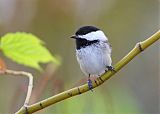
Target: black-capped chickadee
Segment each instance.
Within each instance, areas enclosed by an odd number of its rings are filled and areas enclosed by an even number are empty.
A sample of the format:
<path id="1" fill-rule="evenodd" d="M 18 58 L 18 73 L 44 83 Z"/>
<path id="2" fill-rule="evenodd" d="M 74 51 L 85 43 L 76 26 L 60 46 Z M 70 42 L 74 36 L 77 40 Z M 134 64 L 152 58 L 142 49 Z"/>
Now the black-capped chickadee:
<path id="1" fill-rule="evenodd" d="M 84 74 L 88 76 L 88 83 L 89 89 L 92 89 L 92 81 L 90 80 L 90 76 L 96 76 L 98 77 L 105 73 L 106 71 L 110 70 L 114 70 L 111 64 L 112 64 L 111 55 L 111 50 L 112 52 L 111 46 L 108 41 L 108 39 L 103 32 L 99 29 L 93 26 L 83 26 L 76 31 L 75 35 L 71 36 L 72 39 L 73 37 L 76 41 L 76 54 L 77 60 L 80 65 L 80 67 Z M 101 80 L 103 81 L 104 80 L 100 79 Z"/>

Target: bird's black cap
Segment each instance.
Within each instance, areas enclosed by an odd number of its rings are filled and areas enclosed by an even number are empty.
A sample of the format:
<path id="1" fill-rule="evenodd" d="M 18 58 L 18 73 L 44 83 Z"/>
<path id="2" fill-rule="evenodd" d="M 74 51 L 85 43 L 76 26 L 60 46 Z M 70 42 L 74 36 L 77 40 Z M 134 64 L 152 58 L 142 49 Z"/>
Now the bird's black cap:
<path id="1" fill-rule="evenodd" d="M 93 26 L 84 26 L 80 28 L 76 31 L 75 35 L 77 36 L 78 35 L 85 35 L 91 32 L 97 31 L 101 29 L 99 29 Z"/>

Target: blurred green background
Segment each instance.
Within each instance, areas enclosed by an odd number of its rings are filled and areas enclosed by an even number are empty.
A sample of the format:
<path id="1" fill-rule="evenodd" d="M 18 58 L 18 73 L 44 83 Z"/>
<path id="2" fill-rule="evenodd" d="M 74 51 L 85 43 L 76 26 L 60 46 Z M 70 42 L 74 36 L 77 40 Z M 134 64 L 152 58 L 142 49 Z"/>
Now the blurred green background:
<path id="1" fill-rule="evenodd" d="M 75 45 L 73 40 L 69 38 L 80 26 L 87 25 L 93 25 L 102 29 L 108 37 L 113 49 L 112 57 L 114 65 L 117 62 L 134 47 L 137 42 L 144 40 L 153 34 L 160 28 L 159 23 L 159 9 L 158 9 L 160 1 L 156 0 L 0 0 L 0 37 L 7 33 L 21 31 L 33 33 L 41 39 L 46 42 L 46 47 L 56 56 L 60 57 L 62 61 L 62 65 L 58 67 L 52 64 L 43 64 L 44 72 L 40 72 L 36 70 L 18 64 L 8 59 L 0 52 L 0 58 L 4 59 L 9 69 L 22 70 L 33 73 L 34 77 L 34 91 L 31 100 L 31 104 L 78 85 L 80 85 L 86 82 L 86 78 L 80 69 L 75 57 Z M 88 92 L 79 96 L 74 97 L 51 106 L 41 111 L 37 112 L 37 114 L 110 114 L 159 114 L 160 109 L 159 100 L 159 83 L 160 59 L 157 57 L 160 56 L 159 43 L 157 42 L 140 54 L 119 72 L 101 86 L 95 89 L 94 92 Z M 9 114 L 17 111 L 23 104 L 25 98 L 28 80 L 27 78 L 2 75 L 0 77 L 0 114 Z"/>

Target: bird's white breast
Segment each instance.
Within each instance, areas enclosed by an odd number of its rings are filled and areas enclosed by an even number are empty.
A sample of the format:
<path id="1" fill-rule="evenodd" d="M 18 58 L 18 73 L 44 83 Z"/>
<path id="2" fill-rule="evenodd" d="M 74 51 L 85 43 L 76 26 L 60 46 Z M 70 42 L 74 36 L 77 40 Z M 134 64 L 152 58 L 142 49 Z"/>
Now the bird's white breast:
<path id="1" fill-rule="evenodd" d="M 111 59 L 110 54 L 111 56 L 111 50 L 108 44 L 104 43 L 100 43 L 96 44 L 93 44 L 84 48 L 82 48 L 78 50 L 76 50 L 76 53 L 77 59 L 80 65 L 82 71 L 88 76 L 90 73 L 90 75 L 94 75 L 98 76 L 103 74 L 105 72 L 106 68 L 106 66 L 111 66 L 111 61 L 112 63 Z"/>

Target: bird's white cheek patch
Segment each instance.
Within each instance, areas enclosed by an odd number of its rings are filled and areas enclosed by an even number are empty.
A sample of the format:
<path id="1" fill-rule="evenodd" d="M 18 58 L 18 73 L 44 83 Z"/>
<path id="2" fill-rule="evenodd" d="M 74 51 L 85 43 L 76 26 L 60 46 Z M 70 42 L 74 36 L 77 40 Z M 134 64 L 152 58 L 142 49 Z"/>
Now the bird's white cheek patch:
<path id="1" fill-rule="evenodd" d="M 105 36 L 105 35 L 100 29 L 99 31 L 95 31 L 87 34 L 85 35 L 79 35 L 79 37 L 84 38 L 88 40 L 98 40 L 105 41 L 109 39 Z"/>

